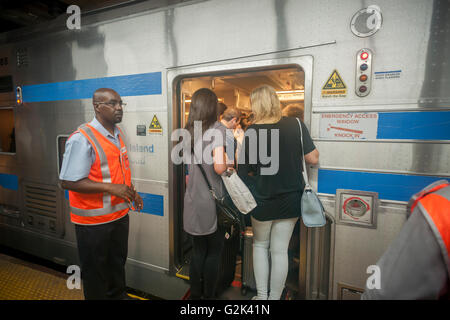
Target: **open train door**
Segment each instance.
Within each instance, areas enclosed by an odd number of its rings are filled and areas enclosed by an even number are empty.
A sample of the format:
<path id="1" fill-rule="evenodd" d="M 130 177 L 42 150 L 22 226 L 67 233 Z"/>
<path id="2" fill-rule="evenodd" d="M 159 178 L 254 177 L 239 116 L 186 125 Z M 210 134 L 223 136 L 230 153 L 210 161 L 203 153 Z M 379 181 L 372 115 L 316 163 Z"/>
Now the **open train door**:
<path id="1" fill-rule="evenodd" d="M 250 92 L 259 85 L 268 84 L 274 87 L 279 95 L 282 106 L 286 105 L 292 100 L 298 99 L 299 92 L 304 106 L 304 121 L 315 139 L 314 128 L 311 128 L 312 82 L 313 56 L 308 56 L 282 58 L 252 61 L 225 62 L 198 64 L 171 68 L 167 71 L 169 132 L 185 126 L 189 109 L 190 95 L 199 88 L 206 87 L 216 92 L 220 100 L 229 106 L 233 106 L 245 111 L 250 110 L 249 101 Z M 327 218 L 327 223 L 325 227 L 313 230 L 307 228 L 300 222 L 297 237 L 292 237 L 296 243 L 289 247 L 295 248 L 294 259 L 294 273 L 290 272 L 286 287 L 295 291 L 295 297 L 301 299 L 327 299 L 332 291 L 330 286 L 332 282 L 330 268 L 332 258 L 333 228 L 332 218 Z M 190 243 L 189 236 L 183 230 L 183 202 L 186 185 L 186 165 L 177 165 L 170 161 L 169 166 L 169 197 L 170 233 L 170 257 L 171 273 L 188 280 L 188 270 Z M 317 167 L 308 167 L 311 183 L 315 189 L 317 185 Z M 177 142 L 171 141 L 169 134 L 169 159 L 172 151 Z"/>

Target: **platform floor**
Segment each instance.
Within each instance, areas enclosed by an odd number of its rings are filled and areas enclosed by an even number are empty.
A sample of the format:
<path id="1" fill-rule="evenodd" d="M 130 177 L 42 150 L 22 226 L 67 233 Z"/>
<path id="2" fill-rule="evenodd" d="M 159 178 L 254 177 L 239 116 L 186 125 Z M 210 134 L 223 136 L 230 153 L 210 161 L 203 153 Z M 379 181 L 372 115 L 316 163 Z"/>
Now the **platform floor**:
<path id="1" fill-rule="evenodd" d="M 0 300 L 84 300 L 83 288 L 71 290 L 67 288 L 67 280 L 69 276 L 66 272 L 66 267 L 48 261 L 16 250 L 0 246 Z M 129 288 L 128 287 L 127 293 L 130 297 L 141 300 L 160 300 L 160 298 Z"/>
<path id="2" fill-rule="evenodd" d="M 82 290 L 68 290 L 66 283 L 68 275 L 40 265 L 29 262 L 4 254 L 0 254 L 0 300 L 83 300 L 84 298 Z"/>
<path id="3" fill-rule="evenodd" d="M 0 300 L 84 300 L 83 289 L 68 289 L 66 283 L 69 275 L 65 272 L 66 267 L 55 264 L 17 251 L 6 249 L 3 246 L 0 251 Z M 249 300 L 257 293 L 250 290 L 244 295 L 241 294 L 240 285 L 240 263 L 237 263 L 236 278 L 232 285 L 220 295 L 219 300 Z M 127 292 L 129 296 L 142 300 L 158 300 L 160 298 L 128 288 Z"/>

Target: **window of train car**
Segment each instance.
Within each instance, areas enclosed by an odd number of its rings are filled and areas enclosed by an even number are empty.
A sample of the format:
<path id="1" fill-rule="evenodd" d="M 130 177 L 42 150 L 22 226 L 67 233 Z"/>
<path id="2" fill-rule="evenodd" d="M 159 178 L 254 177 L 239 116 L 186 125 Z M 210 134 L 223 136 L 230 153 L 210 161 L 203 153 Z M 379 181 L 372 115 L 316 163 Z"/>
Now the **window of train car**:
<path id="1" fill-rule="evenodd" d="M 1 76 L 0 79 L 0 93 L 9 93 L 13 91 L 13 85 L 12 76 Z"/>
<path id="2" fill-rule="evenodd" d="M 16 152 L 15 134 L 14 117 L 14 108 L 0 108 L 0 154 L 15 154 Z"/>

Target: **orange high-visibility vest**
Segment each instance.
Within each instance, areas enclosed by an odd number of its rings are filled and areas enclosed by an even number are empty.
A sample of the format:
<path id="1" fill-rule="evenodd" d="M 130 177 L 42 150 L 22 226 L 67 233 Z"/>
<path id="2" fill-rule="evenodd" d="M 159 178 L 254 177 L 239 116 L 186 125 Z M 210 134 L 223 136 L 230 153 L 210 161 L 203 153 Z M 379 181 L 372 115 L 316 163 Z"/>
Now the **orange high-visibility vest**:
<path id="1" fill-rule="evenodd" d="M 445 180 L 440 180 L 428 187 L 418 194 L 414 196 L 410 203 L 411 203 L 411 214 L 415 207 L 419 206 L 435 235 L 440 246 L 450 275 L 450 186 L 449 182 Z"/>
<path id="2" fill-rule="evenodd" d="M 118 184 L 125 184 L 131 187 L 131 173 L 127 154 L 127 150 L 121 136 L 121 130 L 119 135 L 120 145 L 120 149 L 94 128 L 87 123 L 79 127 L 77 131 L 84 135 L 95 151 L 95 160 L 91 168 L 88 178 L 93 181 L 98 182 Z M 91 225 L 108 223 L 118 219 L 126 215 L 130 208 L 128 203 L 123 199 L 107 193 L 102 193 L 88 194 L 69 191 L 69 199 L 71 215 L 71 221 L 76 224 Z"/>

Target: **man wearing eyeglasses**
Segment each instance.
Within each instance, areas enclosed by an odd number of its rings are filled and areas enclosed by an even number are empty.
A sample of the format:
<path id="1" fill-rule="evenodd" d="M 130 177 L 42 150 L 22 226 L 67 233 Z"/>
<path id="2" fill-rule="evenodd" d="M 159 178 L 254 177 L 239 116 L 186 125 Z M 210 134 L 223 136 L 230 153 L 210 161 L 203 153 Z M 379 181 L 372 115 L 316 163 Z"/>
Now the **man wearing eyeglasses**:
<path id="1" fill-rule="evenodd" d="M 143 201 L 131 182 L 131 175 L 126 147 L 123 138 L 123 132 L 115 125 L 122 121 L 124 104 L 116 91 L 108 88 L 102 88 L 95 91 L 93 98 L 95 117 L 90 123 L 81 125 L 67 140 L 60 174 L 61 186 L 69 191 L 69 197 L 71 221 L 75 224 L 75 228 L 82 273 L 84 295 L 86 300 L 115 299 L 129 299 L 125 292 L 125 264 L 127 256 L 128 246 L 129 220 L 128 213 L 130 209 L 134 210 L 133 201 L 138 212 L 143 208 Z"/>
<path id="2" fill-rule="evenodd" d="M 232 107 L 227 107 L 220 117 L 220 124 L 226 128 L 226 150 L 227 154 L 231 160 L 235 161 L 235 165 L 238 162 L 234 160 L 238 158 L 237 157 L 238 148 L 242 143 L 244 135 L 243 130 L 239 128 L 239 124 L 241 116 L 241 112 L 237 109 Z"/>

